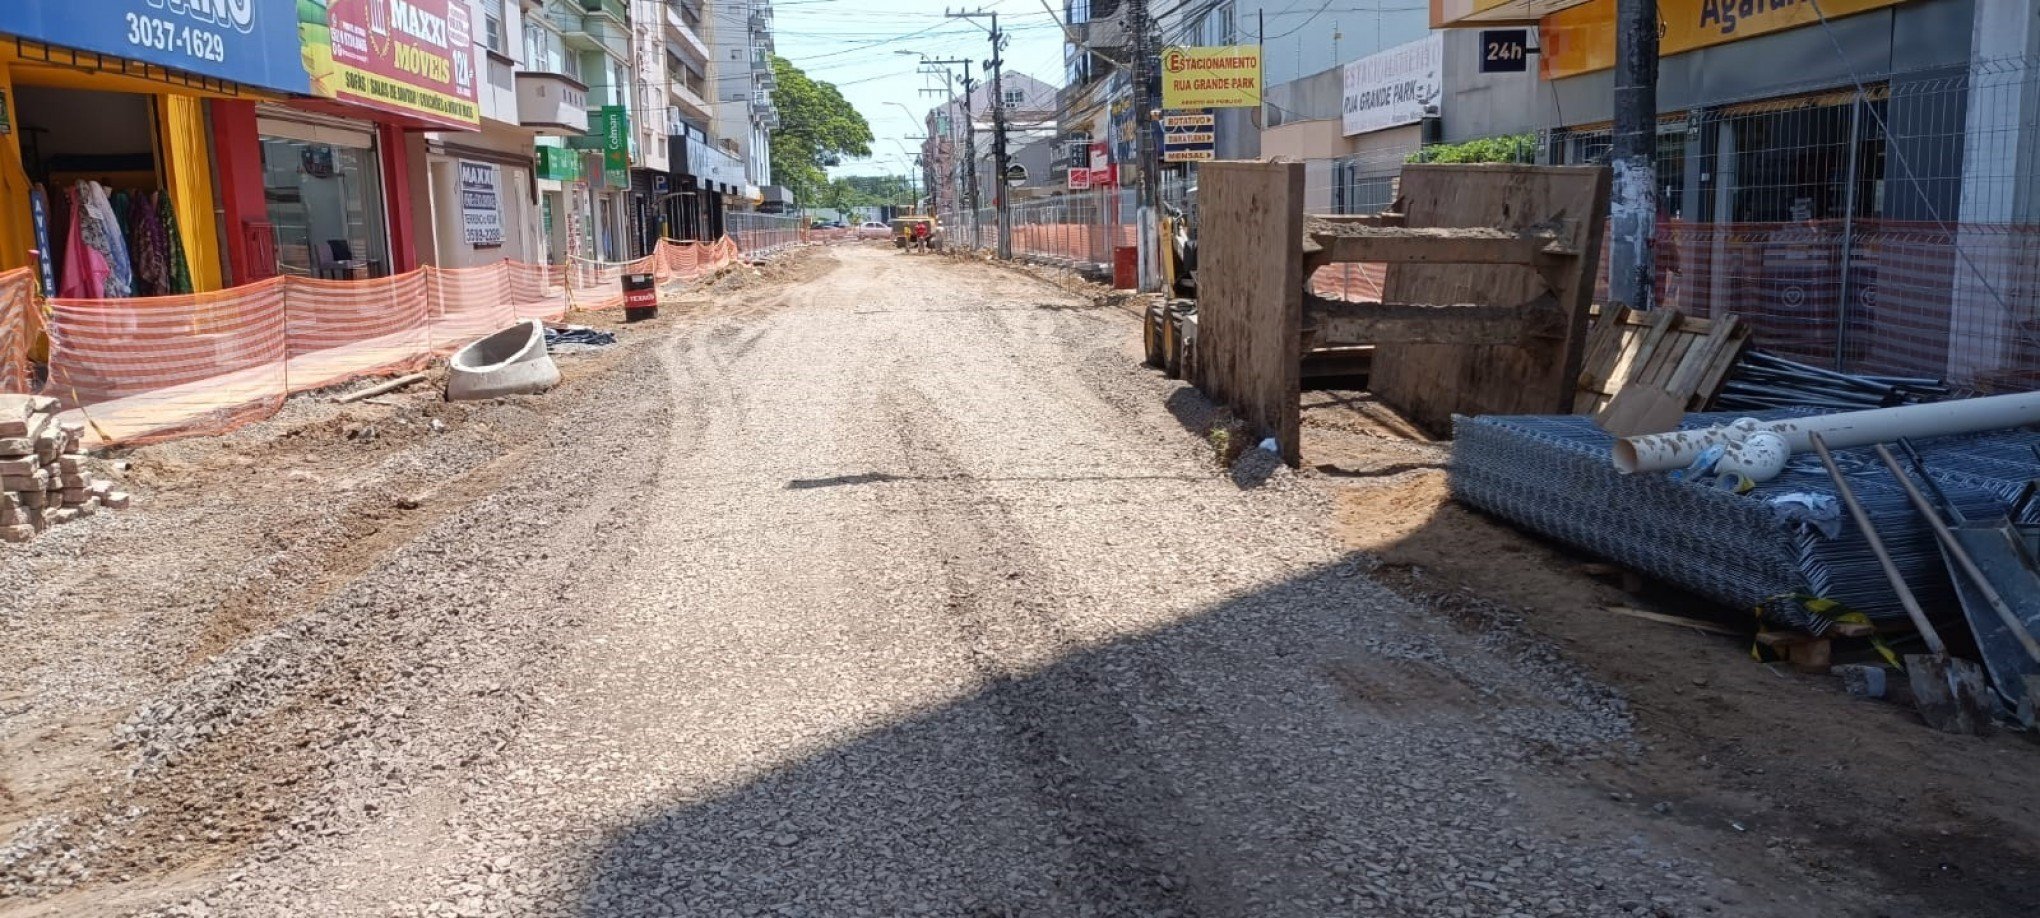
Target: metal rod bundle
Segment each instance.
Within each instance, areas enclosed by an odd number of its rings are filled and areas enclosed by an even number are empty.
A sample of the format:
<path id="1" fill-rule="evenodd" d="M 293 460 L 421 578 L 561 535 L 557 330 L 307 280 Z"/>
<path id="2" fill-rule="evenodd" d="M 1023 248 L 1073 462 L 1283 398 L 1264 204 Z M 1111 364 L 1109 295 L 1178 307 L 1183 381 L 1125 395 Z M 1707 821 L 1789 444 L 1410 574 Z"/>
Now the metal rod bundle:
<path id="1" fill-rule="evenodd" d="M 1721 411 L 1754 411 L 1798 407 L 1838 410 L 1859 410 L 1945 400 L 1953 395 L 1949 388 L 1939 380 L 1907 377 L 1845 374 L 1797 362 L 1766 353 L 1750 351 L 1736 364 L 1714 405 Z"/>

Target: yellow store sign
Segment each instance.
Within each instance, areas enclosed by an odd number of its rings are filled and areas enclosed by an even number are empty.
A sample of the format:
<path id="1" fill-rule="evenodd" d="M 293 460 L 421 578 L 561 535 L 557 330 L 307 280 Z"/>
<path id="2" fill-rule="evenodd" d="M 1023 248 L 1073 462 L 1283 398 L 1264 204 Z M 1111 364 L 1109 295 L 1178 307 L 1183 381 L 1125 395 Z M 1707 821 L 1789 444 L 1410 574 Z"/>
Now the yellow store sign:
<path id="1" fill-rule="evenodd" d="M 1818 10 L 1812 0 L 1659 0 L 1661 57 L 1818 23 L 1823 11 L 1830 20 L 1899 4 L 1904 0 L 1821 0 Z M 1613 68 L 1615 61 L 1615 30 L 1616 0 L 1594 0 L 1541 18 L 1539 28 L 1542 46 L 1540 69 L 1543 79 L 1550 80 Z"/>
<path id="2" fill-rule="evenodd" d="M 1261 48 L 1257 45 L 1167 48 L 1161 56 L 1162 107 L 1166 109 L 1253 107 L 1261 104 Z"/>

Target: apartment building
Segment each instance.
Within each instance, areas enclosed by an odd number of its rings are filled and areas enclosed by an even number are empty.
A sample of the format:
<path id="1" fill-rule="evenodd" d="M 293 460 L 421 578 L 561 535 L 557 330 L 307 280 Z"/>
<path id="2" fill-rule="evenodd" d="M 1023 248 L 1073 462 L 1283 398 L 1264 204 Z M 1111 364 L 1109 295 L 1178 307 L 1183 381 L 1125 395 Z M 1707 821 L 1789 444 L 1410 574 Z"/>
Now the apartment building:
<path id="1" fill-rule="evenodd" d="M 787 189 L 774 183 L 771 171 L 771 132 L 780 123 L 770 95 L 775 87 L 771 61 L 774 56 L 772 3 L 768 0 L 719 0 L 709 5 L 709 43 L 715 58 L 716 115 L 708 145 L 736 159 L 743 167 L 743 180 L 739 193 L 725 203 L 737 209 L 777 212 L 791 209 L 796 205 Z"/>

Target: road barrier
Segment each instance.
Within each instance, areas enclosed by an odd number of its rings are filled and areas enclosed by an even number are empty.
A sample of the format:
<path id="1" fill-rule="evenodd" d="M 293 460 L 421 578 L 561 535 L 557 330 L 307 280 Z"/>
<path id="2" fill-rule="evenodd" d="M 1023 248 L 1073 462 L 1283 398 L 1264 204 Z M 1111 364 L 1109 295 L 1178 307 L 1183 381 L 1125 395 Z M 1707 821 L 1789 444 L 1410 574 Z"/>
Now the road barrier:
<path id="1" fill-rule="evenodd" d="M 765 257 L 808 242 L 810 232 L 804 219 L 800 216 L 752 213 L 731 213 L 725 215 L 725 230 L 746 256 Z"/>
<path id="2" fill-rule="evenodd" d="M 273 414 L 289 395 L 364 377 L 415 371 L 470 341 L 524 319 L 558 319 L 570 309 L 607 310 L 623 305 L 620 277 L 626 273 L 650 273 L 662 284 L 697 280 L 737 259 L 740 244 L 728 237 L 713 243 L 662 240 L 651 255 L 626 264 L 575 260 L 565 267 L 506 262 L 471 268 L 424 268 L 390 277 L 348 282 L 283 276 L 223 291 L 183 296 L 104 300 L 48 299 L 44 313 L 50 344 L 48 379 L 41 392 L 59 399 L 99 444 L 134 444 L 227 431 Z M 0 391 L 29 391 L 33 277 L 27 270 L 0 274 Z"/>

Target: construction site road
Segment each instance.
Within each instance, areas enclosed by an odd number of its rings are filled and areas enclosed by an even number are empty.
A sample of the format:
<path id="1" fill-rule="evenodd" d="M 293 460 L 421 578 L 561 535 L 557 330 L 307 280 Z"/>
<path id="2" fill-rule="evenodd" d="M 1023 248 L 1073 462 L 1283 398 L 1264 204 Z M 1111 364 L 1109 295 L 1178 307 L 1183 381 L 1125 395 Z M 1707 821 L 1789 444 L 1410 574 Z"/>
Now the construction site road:
<path id="1" fill-rule="evenodd" d="M 1232 471 L 1214 464 L 1202 398 L 1137 366 L 1138 322 L 1126 311 L 1006 267 L 847 245 L 803 252 L 743 283 L 720 283 L 602 355 L 564 358 L 568 384 L 548 395 L 450 407 L 425 390 L 375 405 L 298 399 L 278 417 L 229 437 L 145 447 L 130 458 L 142 509 L 58 531 L 0 559 L 0 595 L 27 597 L 0 624 L 0 915 L 471 916 L 843 915 L 1458 916 L 1943 914 L 1871 887 L 1812 890 L 1716 857 L 1714 848 L 1578 778 L 1588 764 L 1645 754 L 1623 695 L 1523 628 L 1446 616 L 1395 595 L 1333 537 L 1323 490 L 1252 455 Z"/>

